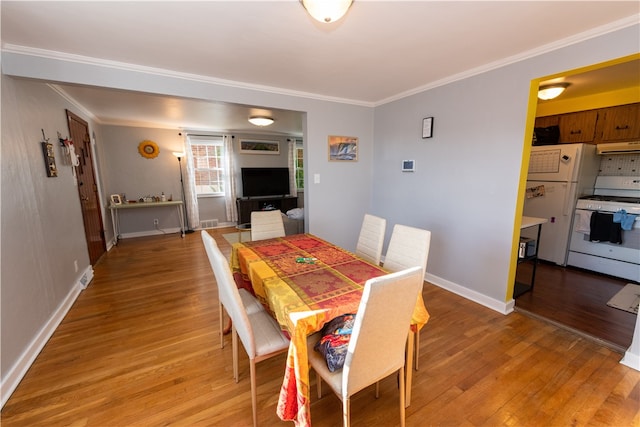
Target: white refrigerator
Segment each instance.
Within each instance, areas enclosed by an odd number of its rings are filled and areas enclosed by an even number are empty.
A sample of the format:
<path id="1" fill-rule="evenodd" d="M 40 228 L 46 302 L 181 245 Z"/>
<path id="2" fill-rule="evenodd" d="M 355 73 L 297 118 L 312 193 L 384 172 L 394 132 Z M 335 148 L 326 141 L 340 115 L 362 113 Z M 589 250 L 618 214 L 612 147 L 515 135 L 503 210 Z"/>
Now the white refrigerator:
<path id="1" fill-rule="evenodd" d="M 537 146 L 532 147 L 528 173 L 523 213 L 526 216 L 546 218 L 548 222 L 542 225 L 540 240 L 538 244 L 538 258 L 563 266 L 567 264 L 568 249 L 576 202 L 579 197 L 593 194 L 595 182 L 600 166 L 600 159 L 596 152 L 596 146 L 592 144 L 561 144 L 557 145 Z M 535 230 L 525 228 L 521 236 L 536 239 Z"/>

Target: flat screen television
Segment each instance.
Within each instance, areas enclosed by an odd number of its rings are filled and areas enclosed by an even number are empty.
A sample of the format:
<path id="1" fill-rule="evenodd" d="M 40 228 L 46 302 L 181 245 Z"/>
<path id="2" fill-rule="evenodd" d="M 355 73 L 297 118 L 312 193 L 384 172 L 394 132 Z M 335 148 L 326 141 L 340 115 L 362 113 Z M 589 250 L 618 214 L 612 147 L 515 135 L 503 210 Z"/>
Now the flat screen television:
<path id="1" fill-rule="evenodd" d="M 289 168 L 242 168 L 241 171 L 243 197 L 285 196 L 289 195 Z"/>

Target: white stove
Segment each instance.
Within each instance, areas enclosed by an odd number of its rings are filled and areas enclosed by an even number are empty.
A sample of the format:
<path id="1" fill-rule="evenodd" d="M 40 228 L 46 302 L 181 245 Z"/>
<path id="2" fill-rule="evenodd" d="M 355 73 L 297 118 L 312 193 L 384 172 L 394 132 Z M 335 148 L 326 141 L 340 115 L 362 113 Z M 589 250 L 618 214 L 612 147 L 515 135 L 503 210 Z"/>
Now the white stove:
<path id="1" fill-rule="evenodd" d="M 640 282 L 640 176 L 599 176 L 596 181 L 593 195 L 579 198 L 576 204 L 567 265 L 574 266 L 601 273 Z M 622 214 L 631 217 L 631 222 L 627 221 L 624 228 L 620 224 L 617 236 L 609 241 L 605 239 L 598 240 L 594 238 L 594 222 L 587 219 L 598 214 L 598 220 L 602 220 L 602 214 L 607 214 L 614 218 Z"/>

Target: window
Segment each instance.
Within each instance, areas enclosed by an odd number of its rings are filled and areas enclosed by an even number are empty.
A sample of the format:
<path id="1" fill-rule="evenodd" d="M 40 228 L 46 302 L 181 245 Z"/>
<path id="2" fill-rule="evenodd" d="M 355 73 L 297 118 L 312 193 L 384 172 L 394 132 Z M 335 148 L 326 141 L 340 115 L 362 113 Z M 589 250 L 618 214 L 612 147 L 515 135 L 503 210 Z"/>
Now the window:
<path id="1" fill-rule="evenodd" d="M 295 171 L 296 187 L 299 191 L 304 189 L 304 168 L 303 153 L 302 140 L 296 140 L 295 155 Z"/>
<path id="2" fill-rule="evenodd" d="M 193 156 L 196 194 L 199 196 L 224 196 L 224 183 L 226 175 L 224 158 L 225 154 L 223 140 L 222 136 L 188 136 L 189 147 Z"/>

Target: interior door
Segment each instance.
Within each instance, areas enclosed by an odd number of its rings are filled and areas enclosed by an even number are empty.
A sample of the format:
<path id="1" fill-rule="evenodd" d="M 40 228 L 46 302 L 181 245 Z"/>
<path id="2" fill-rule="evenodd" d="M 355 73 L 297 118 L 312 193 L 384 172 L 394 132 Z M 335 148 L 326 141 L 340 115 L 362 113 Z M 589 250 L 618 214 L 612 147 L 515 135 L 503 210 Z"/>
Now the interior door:
<path id="1" fill-rule="evenodd" d="M 75 147 L 76 152 L 79 156 L 79 164 L 76 169 L 79 196 L 81 204 L 85 234 L 91 264 L 94 265 L 106 250 L 103 224 L 94 170 L 91 146 L 87 122 L 68 110 L 66 110 L 70 137 Z"/>

